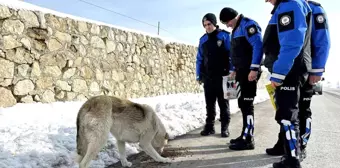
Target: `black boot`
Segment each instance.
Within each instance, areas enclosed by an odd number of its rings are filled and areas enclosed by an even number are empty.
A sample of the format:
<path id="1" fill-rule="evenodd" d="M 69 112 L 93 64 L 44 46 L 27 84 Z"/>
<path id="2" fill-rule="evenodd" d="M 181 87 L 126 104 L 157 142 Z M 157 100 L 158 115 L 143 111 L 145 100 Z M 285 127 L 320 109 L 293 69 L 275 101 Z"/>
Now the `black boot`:
<path id="1" fill-rule="evenodd" d="M 214 125 L 212 124 L 206 124 L 204 128 L 201 132 L 200 134 L 203 136 L 207 136 L 211 134 L 215 134 L 215 132 Z"/>
<path id="2" fill-rule="evenodd" d="M 230 136 L 230 134 L 229 129 L 225 129 L 227 130 L 221 130 L 221 137 L 225 138 Z"/>
<path id="3" fill-rule="evenodd" d="M 299 125 L 294 123 L 292 124 L 288 121 L 283 120 L 282 123 L 281 127 L 280 136 L 281 136 L 284 149 L 285 156 L 282 157 L 281 161 L 273 164 L 273 168 L 301 168 L 299 157 L 301 154 L 301 148 L 299 139 L 295 139 L 299 137 Z M 295 135 L 291 134 L 295 133 Z"/>
<path id="4" fill-rule="evenodd" d="M 230 142 L 230 144 L 233 144 L 238 142 L 239 141 L 243 140 L 242 137 L 243 139 L 243 134 L 244 134 L 243 130 L 245 129 L 245 126 L 243 126 L 242 131 L 239 137 L 235 138 L 236 139 L 231 139 Z"/>
<path id="5" fill-rule="evenodd" d="M 273 156 L 280 156 L 284 155 L 284 146 L 282 138 L 282 135 L 281 137 L 279 132 L 278 136 L 278 140 L 276 144 L 275 144 L 273 148 L 267 148 L 266 151 L 267 154 Z"/>
<path id="6" fill-rule="evenodd" d="M 230 142 L 232 144 L 242 140 L 242 135 L 234 139 L 231 139 Z"/>
<path id="7" fill-rule="evenodd" d="M 300 158 L 300 162 L 302 162 L 307 156 L 307 152 L 305 147 L 302 147 L 301 149 Z"/>
<path id="8" fill-rule="evenodd" d="M 228 128 L 229 126 L 229 122 L 221 122 L 221 137 L 229 137 L 230 133 Z"/>
<path id="9" fill-rule="evenodd" d="M 273 163 L 273 168 L 301 168 L 300 161 L 297 159 L 293 158 L 289 159 L 285 157 L 283 157 L 280 162 Z"/>
<path id="10" fill-rule="evenodd" d="M 248 137 L 246 140 L 242 139 L 237 141 L 234 143 L 230 144 L 229 149 L 234 150 L 251 150 L 255 149 L 255 145 L 254 138 L 252 138 Z"/>

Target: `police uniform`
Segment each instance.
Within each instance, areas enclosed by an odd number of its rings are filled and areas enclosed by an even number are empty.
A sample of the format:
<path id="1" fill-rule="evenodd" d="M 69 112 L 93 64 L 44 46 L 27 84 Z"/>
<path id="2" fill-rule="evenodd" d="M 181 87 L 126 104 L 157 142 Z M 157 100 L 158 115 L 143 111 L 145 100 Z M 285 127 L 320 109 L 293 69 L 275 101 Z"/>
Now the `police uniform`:
<path id="1" fill-rule="evenodd" d="M 311 10 L 307 2 L 300 0 L 278 0 L 272 12 L 272 16 L 266 29 L 264 37 L 263 46 L 266 57 L 264 63 L 271 73 L 270 80 L 282 84 L 276 88 L 274 97 L 277 109 L 275 119 L 280 125 L 280 134 L 283 138 L 284 149 L 286 157 L 280 162 L 272 164 L 274 168 L 293 167 L 300 168 L 300 140 L 299 121 L 298 117 L 299 113 L 300 87 L 307 81 L 308 73 L 311 69 L 311 44 L 312 16 Z"/>
<path id="2" fill-rule="evenodd" d="M 322 76 L 325 70 L 325 66 L 328 58 L 330 47 L 330 38 L 329 34 L 327 21 L 327 17 L 323 8 L 318 2 L 308 1 L 313 13 L 312 18 L 313 25 L 312 32 L 312 68 L 310 72 L 311 75 Z M 310 108 L 311 100 L 314 92 L 313 90 L 313 86 L 306 82 L 304 86 L 303 86 L 301 90 L 300 106 L 300 111 L 299 115 L 301 127 L 300 128 L 302 143 L 301 147 L 302 153 L 302 158 L 306 158 L 306 151 L 305 151 L 311 132 L 312 112 Z"/>
<path id="3" fill-rule="evenodd" d="M 254 149 L 254 140 L 253 136 L 254 130 L 254 106 L 253 104 L 257 89 L 257 81 L 260 77 L 261 72 L 261 68 L 260 68 L 263 55 L 262 42 L 261 29 L 257 22 L 240 14 L 235 27 L 234 27 L 232 32 L 231 49 L 231 55 L 233 70 L 236 71 L 236 79 L 238 103 L 238 106 L 241 110 L 243 118 L 243 127 L 241 133 L 239 137 L 230 141 L 231 145 L 228 147 L 233 150 L 237 150 Z M 238 14 L 234 9 L 230 8 L 225 8 L 221 10 L 220 17 L 221 22 L 227 22 L 235 18 Z M 253 81 L 249 81 L 248 78 L 250 71 L 258 71 L 257 79 Z"/>
<path id="4" fill-rule="evenodd" d="M 226 31 L 220 29 L 216 24 L 217 23 L 215 15 L 208 13 L 210 14 L 205 15 L 202 22 L 206 19 L 216 26 L 216 30 L 210 33 L 206 33 L 200 38 L 197 56 L 196 61 L 196 80 L 204 83 L 204 90 L 206 106 L 207 113 L 206 124 L 203 131 L 200 134 L 204 136 L 215 133 L 214 125 L 216 113 L 216 109 L 215 105 L 217 100 L 220 110 L 221 132 L 221 137 L 229 137 L 229 132 L 228 128 L 230 121 L 230 113 L 229 100 L 224 98 L 222 80 L 223 80 L 223 76 L 227 76 L 231 67 L 230 64 L 230 33 Z"/>
<path id="5" fill-rule="evenodd" d="M 327 61 L 329 53 L 330 45 L 330 38 L 328 28 L 327 17 L 324 10 L 320 4 L 316 2 L 312 1 L 308 1 L 309 6 L 311 7 L 312 13 L 312 29 L 311 42 L 312 48 L 311 52 L 312 60 L 312 68 L 309 72 L 309 74 L 318 76 L 322 76 L 325 69 L 325 65 Z M 305 82 L 301 89 L 300 93 L 299 108 L 300 131 L 301 139 L 301 160 L 306 157 L 306 148 L 311 132 L 312 113 L 310 107 L 312 97 L 314 93 L 313 87 L 309 82 Z M 278 141 L 274 147 L 266 150 L 269 155 L 282 155 L 284 151 L 282 145 L 282 139 L 280 136 Z"/>

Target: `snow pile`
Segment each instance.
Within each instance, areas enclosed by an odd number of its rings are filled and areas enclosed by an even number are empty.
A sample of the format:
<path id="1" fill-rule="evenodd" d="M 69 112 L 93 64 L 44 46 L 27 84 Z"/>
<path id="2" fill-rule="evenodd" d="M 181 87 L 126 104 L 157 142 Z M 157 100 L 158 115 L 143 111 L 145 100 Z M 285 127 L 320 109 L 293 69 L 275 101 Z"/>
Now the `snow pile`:
<path id="1" fill-rule="evenodd" d="M 9 108 L 0 108 L 0 168 L 19 168 L 23 167 L 27 168 L 60 167 L 78 167 L 73 160 L 76 149 L 76 118 L 78 110 L 84 102 L 56 102 L 49 104 L 36 103 L 28 104 L 18 104 Z M 205 105 L 203 93 L 197 94 L 184 93 L 186 94 L 178 94 L 168 95 L 146 98 L 132 99 L 132 101 L 149 104 L 155 109 L 158 115 L 163 122 L 172 139 L 202 126 L 205 121 Z M 98 159 L 92 161 L 91 167 L 103 167 L 118 162 L 118 152 L 115 143 L 115 139 L 110 135 L 108 143 L 98 155 Z M 267 92 L 260 89 L 254 103 L 263 102 L 269 98 Z M 137 144 L 127 144 L 127 150 L 128 156 L 139 152 Z M 230 100 L 231 112 L 234 113 L 238 111 L 236 100 Z M 216 118 L 219 119 L 219 111 Z"/>
<path id="2" fill-rule="evenodd" d="M 47 13 L 64 18 L 68 18 L 79 21 L 82 21 L 98 25 L 108 26 L 114 28 L 127 31 L 129 32 L 133 32 L 139 34 L 141 34 L 155 38 L 159 38 L 163 40 L 165 44 L 166 43 L 170 43 L 175 42 L 182 44 L 188 45 L 192 45 L 196 46 L 198 44 L 193 44 L 186 42 L 181 41 L 175 38 L 166 37 L 160 36 L 156 34 L 149 33 L 137 30 L 127 28 L 102 22 L 84 18 L 56 11 L 38 6 L 25 2 L 18 0 L 0 0 L 0 6 L 6 6 L 13 9 L 20 9 L 34 11 L 39 11 L 43 13 Z"/>

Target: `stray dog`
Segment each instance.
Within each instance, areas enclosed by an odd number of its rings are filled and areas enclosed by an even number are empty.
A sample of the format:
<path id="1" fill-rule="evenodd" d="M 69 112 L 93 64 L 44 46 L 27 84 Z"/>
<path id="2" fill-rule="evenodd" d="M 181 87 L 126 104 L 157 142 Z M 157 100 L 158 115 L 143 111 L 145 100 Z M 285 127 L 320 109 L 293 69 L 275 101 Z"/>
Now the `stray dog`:
<path id="1" fill-rule="evenodd" d="M 164 147 L 167 143 L 169 138 L 164 126 L 152 108 L 145 104 L 140 104 L 118 98 L 117 97 L 100 95 L 93 97 L 86 101 L 81 107 L 78 113 L 76 122 L 77 128 L 77 151 L 78 157 L 77 161 L 80 168 L 88 168 L 91 162 L 97 155 L 106 143 L 110 132 L 116 139 L 121 163 L 123 167 L 131 167 L 132 163 L 127 161 L 125 149 L 125 143 L 138 143 L 145 153 L 152 157 L 157 162 L 169 163 L 172 159 L 165 158 L 160 155 L 163 151 Z"/>

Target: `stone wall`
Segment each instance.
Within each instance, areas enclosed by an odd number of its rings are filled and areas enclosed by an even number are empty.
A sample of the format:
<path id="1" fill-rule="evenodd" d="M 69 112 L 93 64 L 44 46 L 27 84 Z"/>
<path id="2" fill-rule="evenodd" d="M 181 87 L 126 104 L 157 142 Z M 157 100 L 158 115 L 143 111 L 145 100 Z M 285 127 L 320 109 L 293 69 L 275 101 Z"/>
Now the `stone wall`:
<path id="1" fill-rule="evenodd" d="M 0 6 L 0 107 L 8 107 L 17 103 L 44 102 L 84 100 L 92 96 L 100 94 L 115 95 L 128 98 L 141 97 L 187 92 L 199 92 L 200 88 L 195 81 L 195 60 L 197 48 L 193 46 L 175 43 L 166 44 L 163 40 L 145 35 L 87 22 L 74 20 L 36 11 L 9 8 L 4 6 Z"/>

